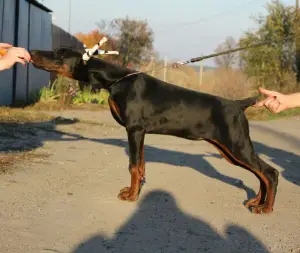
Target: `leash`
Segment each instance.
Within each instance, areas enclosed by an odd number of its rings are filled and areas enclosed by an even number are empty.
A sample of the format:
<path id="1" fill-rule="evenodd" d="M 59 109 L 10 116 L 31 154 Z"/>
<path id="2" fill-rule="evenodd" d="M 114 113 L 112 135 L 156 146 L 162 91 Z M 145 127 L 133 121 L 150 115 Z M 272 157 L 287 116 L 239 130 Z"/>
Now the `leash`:
<path id="1" fill-rule="evenodd" d="M 145 71 L 138 71 L 128 74 L 114 82 L 111 86 L 119 82 L 124 79 L 134 75 L 137 75 L 143 73 L 149 73 L 150 71 L 157 70 L 161 70 L 163 69 L 172 67 L 173 68 L 178 68 L 181 66 L 201 61 L 207 59 L 223 55 L 253 48 L 259 47 L 265 45 L 271 44 L 273 42 L 270 40 L 268 41 L 262 42 L 250 45 L 249 46 L 239 47 L 232 49 L 220 52 L 194 58 L 192 58 L 184 62 L 176 61 L 178 62 L 161 67 L 155 68 L 151 70 Z M 99 48 L 107 41 L 107 37 L 103 37 L 101 41 L 95 45 L 92 49 L 87 49 L 85 45 L 84 44 L 86 53 L 84 53 L 82 58 L 85 62 L 86 63 L 93 55 L 97 55 L 96 52 L 98 52 L 98 55 L 113 54 L 119 55 L 119 51 L 110 51 L 100 50 Z M 297 37 L 294 38 L 297 39 Z"/>
<path id="2" fill-rule="evenodd" d="M 272 43 L 270 42 L 263 42 L 255 44 L 248 46 L 240 47 L 224 51 L 217 53 L 207 55 L 190 59 L 184 62 L 177 61 L 176 63 L 170 64 L 166 66 L 155 68 L 151 70 L 145 71 L 139 71 L 132 73 L 129 74 L 119 79 L 112 84 L 113 85 L 126 78 L 131 76 L 136 75 L 143 73 L 148 73 L 154 70 L 161 70 L 163 69 L 172 67 L 173 68 L 178 68 L 181 66 L 186 65 L 190 63 L 193 63 L 201 61 L 205 59 L 207 59 L 215 57 L 222 55 L 231 53 L 244 50 L 261 46 L 266 45 Z"/>
<path id="3" fill-rule="evenodd" d="M 203 60 L 206 59 L 216 57 L 222 55 L 231 53 L 248 49 L 258 47 L 272 43 L 270 42 L 261 42 L 263 43 L 259 43 L 248 46 L 240 47 L 217 53 L 211 54 L 204 56 L 193 58 L 183 63 L 184 65 L 190 63 L 198 62 Z"/>

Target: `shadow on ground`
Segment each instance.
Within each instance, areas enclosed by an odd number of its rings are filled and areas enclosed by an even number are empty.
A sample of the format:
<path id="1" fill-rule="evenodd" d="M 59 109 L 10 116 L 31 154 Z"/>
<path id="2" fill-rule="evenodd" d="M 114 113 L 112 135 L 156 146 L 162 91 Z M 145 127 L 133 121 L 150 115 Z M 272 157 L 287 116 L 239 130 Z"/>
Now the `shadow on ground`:
<path id="1" fill-rule="evenodd" d="M 268 157 L 270 161 L 281 167 L 284 171 L 282 172 L 282 176 L 288 181 L 296 185 L 300 186 L 300 156 L 292 152 L 287 151 L 279 148 L 272 147 L 272 142 L 268 145 L 263 144 L 259 142 L 254 142 L 255 150 L 260 154 L 262 154 Z M 273 136 L 273 141 L 281 140 L 282 142 L 286 142 L 289 146 L 298 151 L 300 150 L 300 139 L 295 136 L 288 134 L 289 133 L 280 132 L 267 126 L 257 125 L 253 125 L 252 127 L 259 130 L 267 133 Z"/>
<path id="2" fill-rule="evenodd" d="M 147 145 L 145 145 L 145 162 L 161 163 L 170 165 L 177 166 L 189 167 L 203 174 L 208 177 L 213 178 L 238 188 L 246 191 L 248 199 L 255 196 L 255 191 L 244 185 L 242 181 L 236 179 L 222 174 L 217 171 L 204 157 L 211 157 L 211 154 L 206 155 L 204 154 L 191 154 L 183 152 L 162 149 Z M 100 143 L 109 145 L 118 146 L 124 148 L 127 155 L 129 154 L 128 143 L 127 141 L 120 139 L 94 139 L 92 140 Z"/>
<path id="3" fill-rule="evenodd" d="M 262 154 L 268 157 L 268 159 L 277 165 L 284 169 L 282 173 L 281 174 L 286 180 L 298 186 L 300 186 L 300 156 L 290 152 L 276 148 L 271 147 L 258 142 L 254 142 L 255 150 L 256 150 L 258 154 Z"/>
<path id="4" fill-rule="evenodd" d="M 6 123 L 0 122 L 0 152 L 16 152 L 31 151 L 35 149 L 43 146 L 43 142 L 49 140 L 57 141 L 68 140 L 67 138 L 62 138 L 63 133 L 55 130 L 57 125 L 67 125 L 74 124 L 78 122 L 78 120 L 74 120 L 66 119 L 59 117 L 52 120 L 47 121 L 24 123 Z"/>
<path id="5" fill-rule="evenodd" d="M 137 210 L 119 230 L 115 233 L 113 239 L 100 234 L 94 236 L 80 243 L 72 252 L 75 253 L 103 253 L 111 252 L 134 253 L 148 252 L 151 253 L 175 253 L 179 252 L 198 253 L 202 252 L 221 253 L 269 253 L 265 246 L 249 232 L 245 229 L 236 225 L 230 225 L 225 228 L 224 235 L 220 234 L 204 221 L 186 214 L 179 209 L 173 196 L 168 193 L 161 191 L 154 191 L 145 196 L 141 201 Z"/>
<path id="6" fill-rule="evenodd" d="M 77 120 L 70 120 L 62 118 L 57 118 L 52 121 L 20 124 L 21 123 L 0 123 L 0 154 L 4 152 L 17 152 L 30 151 L 43 146 L 44 141 L 76 141 L 84 139 L 95 142 L 124 148 L 127 155 L 128 155 L 128 144 L 127 140 L 117 139 L 96 139 L 86 138 L 80 135 L 60 131 L 56 130 L 56 126 L 59 125 L 74 124 L 78 122 Z M 247 197 L 248 199 L 255 196 L 255 192 L 246 186 L 240 181 L 234 178 L 219 173 L 209 162 L 205 160 L 205 155 L 198 155 L 175 151 L 167 150 L 145 145 L 145 158 L 146 162 L 154 162 L 168 164 L 176 166 L 185 166 L 192 168 L 205 175 L 244 190 L 247 192 Z"/>
<path id="7" fill-rule="evenodd" d="M 103 139 L 87 138 L 80 135 L 55 130 L 57 125 L 75 124 L 79 121 L 73 120 L 58 118 L 53 121 L 36 123 L 16 124 L 0 123 L 0 152 L 17 151 L 27 151 L 35 149 L 42 146 L 44 141 L 70 141 L 87 140 L 103 144 L 116 146 L 124 148 L 128 156 L 128 144 L 127 140 L 117 139 Z M 163 163 L 178 166 L 190 167 L 207 176 L 221 181 L 246 191 L 248 199 L 255 196 L 255 192 L 246 186 L 240 181 L 234 178 L 219 173 L 205 158 L 212 156 L 218 158 L 222 157 L 216 153 L 210 154 L 191 154 L 179 151 L 175 151 L 157 148 L 152 146 L 145 145 L 145 158 L 146 162 L 152 162 Z M 271 147 L 258 142 L 254 142 L 255 148 L 258 153 L 268 156 L 271 161 L 279 166 L 283 169 L 282 176 L 293 184 L 300 185 L 300 156 L 287 151 Z"/>
<path id="8" fill-rule="evenodd" d="M 146 145 L 145 148 L 145 158 L 146 162 L 154 162 L 170 164 L 170 165 L 185 166 L 193 168 L 209 177 L 217 179 L 241 189 L 245 189 L 247 193 L 247 197 L 249 198 L 254 196 L 254 191 L 245 186 L 242 182 L 238 183 L 237 179 L 221 174 L 205 160 L 205 157 L 209 157 L 222 158 L 218 152 L 212 154 L 198 155 L 181 152 L 162 149 Z M 253 141 L 256 153 L 265 155 L 272 162 L 283 169 L 282 176 L 288 181 L 300 187 L 300 156 L 295 153 L 263 144 L 263 143 L 257 141 Z M 101 143 L 125 148 L 125 151 L 128 156 L 128 144 L 127 140 L 117 139 L 88 139 L 88 140 Z M 282 134 L 272 129 L 270 131 L 277 136 L 277 138 L 291 144 L 296 149 L 300 148 L 300 140 L 292 136 L 285 133 Z M 261 129 L 261 127 L 255 127 L 261 130 L 267 130 L 265 129 Z M 85 138 L 81 136 L 77 136 L 80 138 Z"/>

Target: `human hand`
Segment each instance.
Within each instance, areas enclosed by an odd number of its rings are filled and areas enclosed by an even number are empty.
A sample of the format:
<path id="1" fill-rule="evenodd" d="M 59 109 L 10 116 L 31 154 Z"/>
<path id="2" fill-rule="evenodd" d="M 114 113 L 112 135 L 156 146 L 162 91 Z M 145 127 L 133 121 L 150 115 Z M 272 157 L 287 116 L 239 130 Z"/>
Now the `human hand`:
<path id="1" fill-rule="evenodd" d="M 31 57 L 29 53 L 28 53 L 26 49 L 17 47 L 13 47 L 9 44 L 4 43 L 0 43 L 0 55 L 4 55 L 0 58 L 0 70 L 8 69 L 12 67 L 15 63 L 20 63 L 24 65 L 26 65 L 26 62 L 31 62 Z"/>
<path id="2" fill-rule="evenodd" d="M 0 43 L 0 58 L 6 54 L 8 49 L 12 47 L 13 46 L 7 43 Z"/>
<path id="3" fill-rule="evenodd" d="M 267 96 L 268 97 L 258 102 L 253 106 L 256 107 L 260 107 L 264 106 L 271 112 L 276 114 L 289 108 L 290 108 L 290 100 L 289 95 L 285 95 L 281 93 L 274 91 L 268 90 L 261 88 L 259 88 L 259 92 L 262 94 Z"/>

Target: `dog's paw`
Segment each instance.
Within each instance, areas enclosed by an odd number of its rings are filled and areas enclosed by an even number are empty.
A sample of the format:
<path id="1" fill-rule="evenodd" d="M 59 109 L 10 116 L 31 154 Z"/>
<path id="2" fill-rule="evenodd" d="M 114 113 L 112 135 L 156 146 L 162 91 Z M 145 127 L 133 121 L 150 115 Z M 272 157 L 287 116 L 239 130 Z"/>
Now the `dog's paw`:
<path id="1" fill-rule="evenodd" d="M 250 199 L 249 200 L 245 202 L 245 206 L 248 208 L 254 207 L 258 205 L 259 205 L 261 199 L 257 197 Z"/>
<path id="2" fill-rule="evenodd" d="M 273 208 L 268 207 L 266 204 L 262 204 L 262 205 L 255 206 L 251 208 L 252 213 L 257 214 L 268 214 L 272 213 L 273 209 Z"/>
<path id="3" fill-rule="evenodd" d="M 123 201 L 127 201 L 132 202 L 137 200 L 138 198 L 138 194 L 136 194 L 130 187 L 126 187 L 122 189 L 121 189 L 119 194 L 118 197 L 119 199 Z"/>

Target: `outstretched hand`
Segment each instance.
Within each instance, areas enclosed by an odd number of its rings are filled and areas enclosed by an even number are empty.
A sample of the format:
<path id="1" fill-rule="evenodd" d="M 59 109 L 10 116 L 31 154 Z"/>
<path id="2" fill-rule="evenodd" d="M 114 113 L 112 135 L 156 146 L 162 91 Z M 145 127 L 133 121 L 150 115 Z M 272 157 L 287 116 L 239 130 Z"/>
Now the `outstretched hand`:
<path id="1" fill-rule="evenodd" d="M 20 63 L 24 65 L 26 65 L 26 62 L 30 63 L 31 61 L 31 57 L 27 50 L 23 48 L 16 47 L 12 47 L 12 45 L 5 43 L 0 43 L 0 56 L 1 54 L 0 63 L 0 70 L 8 69 L 12 67 L 15 63 Z"/>

